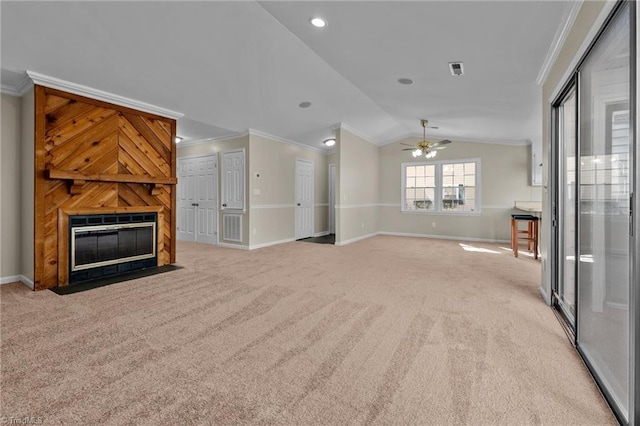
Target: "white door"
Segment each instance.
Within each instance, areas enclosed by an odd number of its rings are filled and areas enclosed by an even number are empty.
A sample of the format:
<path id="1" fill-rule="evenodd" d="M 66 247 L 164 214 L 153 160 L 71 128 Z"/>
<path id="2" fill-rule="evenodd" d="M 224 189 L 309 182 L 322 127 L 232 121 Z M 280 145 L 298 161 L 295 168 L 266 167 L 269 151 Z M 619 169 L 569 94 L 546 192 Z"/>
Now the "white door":
<path id="1" fill-rule="evenodd" d="M 313 236 L 313 230 L 314 190 L 314 176 L 313 163 L 309 161 L 296 159 L 295 182 L 295 238 L 300 239 Z"/>
<path id="2" fill-rule="evenodd" d="M 213 244 L 217 243 L 217 156 L 208 156 L 195 159 L 197 176 L 196 181 L 197 188 L 196 195 L 196 241 L 204 243 Z"/>
<path id="3" fill-rule="evenodd" d="M 178 239 L 188 241 L 212 244 L 217 243 L 217 155 L 183 159 L 178 159 L 178 189 L 177 194 L 178 214 Z"/>
<path id="4" fill-rule="evenodd" d="M 335 182 L 336 164 L 330 164 L 329 167 L 329 229 L 329 234 L 335 234 Z"/>
<path id="5" fill-rule="evenodd" d="M 195 165 L 191 159 L 178 159 L 178 179 L 177 202 L 178 209 L 177 214 L 178 229 L 177 236 L 179 240 L 192 241 L 196 241 L 195 224 L 195 169 Z"/>
<path id="6" fill-rule="evenodd" d="M 224 152 L 222 155 L 222 204 L 221 206 L 223 210 L 244 210 L 244 178 L 245 174 L 244 155 L 244 150 L 238 151 Z"/>

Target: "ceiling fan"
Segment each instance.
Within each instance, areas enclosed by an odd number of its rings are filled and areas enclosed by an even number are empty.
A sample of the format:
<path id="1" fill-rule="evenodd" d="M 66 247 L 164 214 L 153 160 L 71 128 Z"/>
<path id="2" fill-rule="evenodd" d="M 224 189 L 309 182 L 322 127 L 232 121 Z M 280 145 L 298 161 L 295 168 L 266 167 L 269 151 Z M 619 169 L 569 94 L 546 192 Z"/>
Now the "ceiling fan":
<path id="1" fill-rule="evenodd" d="M 423 155 L 429 159 L 435 157 L 437 153 L 436 151 L 447 147 L 443 145 L 451 144 L 451 141 L 447 139 L 436 142 L 426 141 L 426 128 L 438 128 L 434 127 L 428 126 L 428 120 L 422 118 L 420 121 L 423 128 L 423 140 L 419 142 L 414 146 L 408 144 L 400 143 L 402 145 L 413 147 L 404 149 L 402 151 L 412 151 L 413 157 L 419 157 Z"/>

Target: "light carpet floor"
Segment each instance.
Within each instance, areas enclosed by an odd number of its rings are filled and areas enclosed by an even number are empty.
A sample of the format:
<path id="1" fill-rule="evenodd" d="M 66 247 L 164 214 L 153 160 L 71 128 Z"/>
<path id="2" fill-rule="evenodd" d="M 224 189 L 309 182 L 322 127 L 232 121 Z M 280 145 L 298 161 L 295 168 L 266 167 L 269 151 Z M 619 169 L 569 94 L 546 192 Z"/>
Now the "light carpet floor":
<path id="1" fill-rule="evenodd" d="M 517 259 L 500 245 L 386 236 L 379 236 L 341 247 L 295 242 L 248 252 L 189 243 L 178 243 L 178 263 L 184 269 L 65 296 L 46 291 L 34 293 L 20 283 L 1 286 L 1 417 L 41 417 L 45 424 L 122 425 L 243 424 L 329 425 L 333 424 L 468 425 L 610 425 L 617 424 L 553 314 L 538 294 L 540 263 L 524 255 Z"/>

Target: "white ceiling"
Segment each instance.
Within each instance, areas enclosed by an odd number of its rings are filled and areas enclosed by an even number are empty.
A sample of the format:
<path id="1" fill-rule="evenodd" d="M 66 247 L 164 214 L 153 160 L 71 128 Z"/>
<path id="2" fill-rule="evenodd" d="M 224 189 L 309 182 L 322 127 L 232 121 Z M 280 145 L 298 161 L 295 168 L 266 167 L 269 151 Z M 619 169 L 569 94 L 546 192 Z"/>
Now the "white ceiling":
<path id="1" fill-rule="evenodd" d="M 541 88 L 534 83 L 569 3 L 558 1 L 520 1 L 306 2 L 0 2 L 2 86 L 18 85 L 26 69 L 185 114 L 178 124 L 178 133 L 188 141 L 227 136 L 253 129 L 320 148 L 323 140 L 332 135 L 332 126 L 342 122 L 375 144 L 384 144 L 421 131 L 419 118 L 426 118 L 439 129 L 428 132 L 431 136 L 456 139 L 520 143 L 526 140 L 537 141 L 541 138 Z M 450 61 L 464 61 L 465 76 L 451 77 L 447 66 Z M 308 20 L 316 14 L 325 18 L 329 26 L 321 30 L 311 27 Z M 397 83 L 398 78 L 411 78 L 415 83 L 407 86 Z M 297 107 L 303 100 L 313 104 L 307 109 Z"/>

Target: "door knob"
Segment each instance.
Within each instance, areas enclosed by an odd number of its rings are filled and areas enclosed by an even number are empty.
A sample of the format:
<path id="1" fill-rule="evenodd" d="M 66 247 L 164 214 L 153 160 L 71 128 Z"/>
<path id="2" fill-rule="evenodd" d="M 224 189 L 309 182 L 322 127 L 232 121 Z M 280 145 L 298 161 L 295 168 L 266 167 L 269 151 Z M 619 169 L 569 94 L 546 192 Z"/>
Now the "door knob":
<path id="1" fill-rule="evenodd" d="M 297 203 L 297 206 L 301 206 L 301 203 Z"/>

